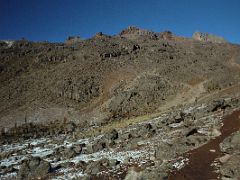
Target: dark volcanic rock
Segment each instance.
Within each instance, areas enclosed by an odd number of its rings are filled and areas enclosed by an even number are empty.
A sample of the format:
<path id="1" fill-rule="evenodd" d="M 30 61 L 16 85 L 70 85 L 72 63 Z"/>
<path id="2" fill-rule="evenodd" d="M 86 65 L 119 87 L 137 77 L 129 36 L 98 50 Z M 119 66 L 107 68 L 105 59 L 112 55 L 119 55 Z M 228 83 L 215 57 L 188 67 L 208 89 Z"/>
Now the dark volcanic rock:
<path id="1" fill-rule="evenodd" d="M 222 152 L 233 154 L 231 153 L 240 153 L 240 131 L 237 131 L 237 132 L 233 134 L 225 139 L 224 140 L 220 145 L 220 146 Z"/>
<path id="2" fill-rule="evenodd" d="M 226 178 L 237 179 L 240 177 L 240 155 L 238 154 L 231 156 L 230 159 L 225 163 L 224 163 L 220 169 L 220 172 L 222 176 Z"/>
<path id="3" fill-rule="evenodd" d="M 22 164 L 20 169 L 18 173 L 17 179 L 21 180 L 30 179 L 40 178 L 46 176 L 51 170 L 51 166 L 49 162 L 43 160 L 38 157 L 32 157 L 32 158 Z"/>

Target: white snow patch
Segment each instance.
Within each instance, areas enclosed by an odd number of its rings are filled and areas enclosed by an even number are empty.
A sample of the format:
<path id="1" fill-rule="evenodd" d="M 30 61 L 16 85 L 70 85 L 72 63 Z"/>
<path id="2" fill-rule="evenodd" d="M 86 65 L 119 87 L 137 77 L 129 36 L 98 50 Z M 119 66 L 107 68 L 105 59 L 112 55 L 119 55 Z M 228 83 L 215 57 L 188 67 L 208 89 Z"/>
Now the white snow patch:
<path id="1" fill-rule="evenodd" d="M 184 158 L 186 159 L 182 159 L 178 161 L 173 164 L 173 167 L 179 170 L 180 169 L 184 167 L 185 165 L 189 160 L 188 158 Z"/>
<path id="2" fill-rule="evenodd" d="M 109 150 L 111 151 L 100 151 L 95 153 L 89 154 L 84 154 L 77 156 L 70 161 L 76 163 L 83 161 L 87 162 L 93 160 L 91 161 L 96 161 L 104 158 L 111 159 L 115 159 L 122 162 L 127 158 L 131 158 L 130 157 L 134 159 L 141 157 L 143 157 L 147 154 L 149 153 L 144 150 L 134 151 L 116 152 Z"/>
<path id="3" fill-rule="evenodd" d="M 199 110 L 203 109 L 207 107 L 206 104 L 203 104 L 195 109 Z"/>
<path id="4" fill-rule="evenodd" d="M 0 175 L 0 179 L 2 180 L 6 180 L 14 178 L 16 178 L 17 174 L 16 172 L 10 172 L 12 173 L 3 174 L 5 175 Z"/>
<path id="5" fill-rule="evenodd" d="M 43 143 L 47 141 L 45 138 L 42 138 L 38 139 L 33 139 L 27 140 L 22 143 L 11 143 L 13 144 L 2 145 L 1 149 L 0 147 L 1 151 L 10 152 L 8 151 L 22 150 L 27 148 L 29 144 L 30 145 L 31 145 L 35 146 Z"/>
<path id="6" fill-rule="evenodd" d="M 67 141 L 64 141 L 64 144 L 63 145 L 68 148 L 71 148 L 73 145 L 74 144 Z"/>
<path id="7" fill-rule="evenodd" d="M 5 40 L 4 42 L 8 45 L 8 48 L 12 47 L 12 46 L 14 42 L 14 41 Z"/>
<path id="8" fill-rule="evenodd" d="M 190 107 L 188 108 L 183 110 L 183 113 L 188 114 L 190 114 L 192 111 L 193 109 L 194 111 L 195 107 Z"/>
<path id="9" fill-rule="evenodd" d="M 28 146 L 25 144 L 14 143 L 14 144 L 7 145 L 3 145 L 1 148 L 2 153 L 3 151 L 7 152 L 17 150 L 21 150 L 26 148 Z"/>
<path id="10" fill-rule="evenodd" d="M 89 138 L 84 138 L 86 139 L 81 139 L 77 141 L 78 144 L 82 144 L 85 143 L 85 144 L 89 143 Z"/>
<path id="11" fill-rule="evenodd" d="M 30 145 L 31 145 L 35 146 L 43 143 L 47 141 L 47 139 L 43 138 L 39 139 L 31 139 Z"/>
<path id="12" fill-rule="evenodd" d="M 204 135 L 208 135 L 210 133 L 208 128 L 201 128 L 197 130 L 197 132 Z"/>
<path id="13" fill-rule="evenodd" d="M 47 148 L 43 148 L 37 147 L 33 149 L 33 150 L 29 152 L 32 156 L 37 157 L 41 157 L 42 158 L 47 156 L 53 153 L 53 150 Z"/>
<path id="14" fill-rule="evenodd" d="M 4 167 L 2 166 L 8 167 L 14 165 L 16 165 L 23 161 L 25 158 L 26 160 L 26 157 L 20 156 L 14 156 L 10 157 L 6 159 L 1 160 L 0 163 L 0 167 Z"/>
<path id="15" fill-rule="evenodd" d="M 181 126 L 182 124 L 183 126 L 183 121 L 179 123 L 173 123 L 168 125 L 169 127 L 176 128 Z"/>
<path id="16" fill-rule="evenodd" d="M 62 173 L 65 175 L 61 175 L 56 177 L 50 178 L 53 180 L 58 180 L 73 179 L 77 179 L 84 176 L 83 172 L 81 171 L 76 171 L 76 169 L 72 168 L 64 168 L 66 169 L 61 169 L 57 172 Z"/>

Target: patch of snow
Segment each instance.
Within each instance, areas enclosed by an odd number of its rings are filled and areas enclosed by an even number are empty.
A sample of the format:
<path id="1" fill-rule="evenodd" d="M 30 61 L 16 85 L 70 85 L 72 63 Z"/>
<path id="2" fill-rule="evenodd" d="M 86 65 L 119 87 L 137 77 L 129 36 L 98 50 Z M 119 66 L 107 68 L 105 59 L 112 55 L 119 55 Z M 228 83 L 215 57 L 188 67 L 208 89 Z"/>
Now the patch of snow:
<path id="1" fill-rule="evenodd" d="M 104 158 L 111 159 L 115 159 L 121 162 L 123 162 L 126 158 L 130 158 L 130 157 L 134 159 L 146 156 L 149 153 L 145 150 L 132 151 L 116 152 L 109 150 L 111 151 L 100 151 L 95 153 L 89 154 L 83 154 L 75 157 L 69 162 L 74 162 L 76 164 L 81 161 L 87 162 L 93 160 L 91 161 L 96 161 Z"/>
<path id="2" fill-rule="evenodd" d="M 5 40 L 4 42 L 8 45 L 8 48 L 12 47 L 12 46 L 14 42 L 14 41 Z"/>
<path id="3" fill-rule="evenodd" d="M 66 169 L 62 169 L 58 170 L 59 173 L 63 173 L 64 174 L 56 177 L 50 178 L 53 180 L 58 180 L 73 179 L 78 179 L 84 176 L 83 172 L 81 171 L 74 171 L 77 169 L 71 168 L 64 168 Z"/>
<path id="4" fill-rule="evenodd" d="M 15 179 L 17 175 L 17 173 L 15 172 L 10 172 L 12 173 L 3 174 L 5 175 L 0 175 L 0 179 L 2 180 Z"/>
<path id="5" fill-rule="evenodd" d="M 176 128 L 181 126 L 182 124 L 183 126 L 183 121 L 179 123 L 173 123 L 168 125 L 169 127 Z"/>
<path id="6" fill-rule="evenodd" d="M 31 139 L 30 145 L 31 145 L 35 146 L 43 143 L 47 141 L 45 138 L 42 138 L 38 139 Z"/>
<path id="7" fill-rule="evenodd" d="M 184 158 L 186 159 L 182 159 L 176 162 L 172 165 L 173 167 L 179 170 L 180 169 L 184 167 L 189 160 L 188 158 Z"/>
<path id="8" fill-rule="evenodd" d="M 89 138 L 84 138 L 86 139 L 81 139 L 76 142 L 79 144 L 83 144 L 83 143 L 87 144 L 89 142 Z"/>
<path id="9" fill-rule="evenodd" d="M 27 146 L 27 144 L 14 143 L 12 144 L 8 145 L 10 144 L 4 145 L 1 147 L 1 151 L 10 152 L 8 151 L 20 150 L 25 149 Z"/>
<path id="10" fill-rule="evenodd" d="M 0 167 L 5 167 L 3 166 L 8 167 L 14 165 L 18 165 L 20 163 L 25 159 L 26 159 L 26 157 L 20 156 L 14 156 L 10 157 L 6 159 L 1 160 L 0 163 Z"/>
<path id="11" fill-rule="evenodd" d="M 195 109 L 199 110 L 203 109 L 207 107 L 205 104 L 203 104 Z"/>
<path id="12" fill-rule="evenodd" d="M 64 141 L 64 144 L 63 145 L 68 148 L 71 148 L 73 145 L 74 144 L 67 141 Z"/>
<path id="13" fill-rule="evenodd" d="M 208 135 L 209 133 L 209 129 L 207 128 L 201 128 L 197 130 L 197 132 L 204 135 Z"/>
<path id="14" fill-rule="evenodd" d="M 42 158 L 47 156 L 51 154 L 53 154 L 53 150 L 47 148 L 43 148 L 37 147 L 33 149 L 31 149 L 33 150 L 29 152 L 32 156 L 37 157 L 41 157 Z"/>
<path id="15" fill-rule="evenodd" d="M 10 152 L 8 151 L 22 150 L 27 148 L 29 144 L 30 145 L 31 145 L 35 146 L 43 143 L 47 141 L 46 140 L 45 138 L 42 138 L 38 139 L 33 139 L 27 140 L 22 143 L 11 143 L 13 144 L 2 145 L 2 147 L 0 149 L 1 151 Z"/>
<path id="16" fill-rule="evenodd" d="M 196 108 L 194 107 L 190 107 L 188 108 L 183 110 L 183 113 L 188 114 L 189 114 Z"/>

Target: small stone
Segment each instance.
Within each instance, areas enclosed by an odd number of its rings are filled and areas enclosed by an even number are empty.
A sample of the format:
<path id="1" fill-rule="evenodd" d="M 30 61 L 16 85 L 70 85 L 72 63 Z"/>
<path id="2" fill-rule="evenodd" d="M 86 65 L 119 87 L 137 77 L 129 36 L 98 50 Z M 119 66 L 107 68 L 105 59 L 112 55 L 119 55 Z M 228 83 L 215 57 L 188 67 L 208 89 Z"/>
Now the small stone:
<path id="1" fill-rule="evenodd" d="M 129 162 L 129 158 L 125 158 L 123 162 L 125 164 L 127 164 Z"/>
<path id="2" fill-rule="evenodd" d="M 145 142 L 144 141 L 140 141 L 136 143 L 138 144 L 136 145 L 141 146 L 145 144 Z"/>
<path id="3" fill-rule="evenodd" d="M 132 169 L 130 169 L 127 174 L 124 180 L 135 180 L 140 179 L 140 173 L 138 173 Z"/>
<path id="4" fill-rule="evenodd" d="M 150 159 L 151 161 L 155 161 L 156 158 L 154 156 L 150 156 Z"/>
<path id="5" fill-rule="evenodd" d="M 210 149 L 209 151 L 213 153 L 217 152 L 216 151 L 215 149 Z"/>
<path id="6" fill-rule="evenodd" d="M 115 159 L 110 159 L 109 162 L 109 166 L 113 167 L 114 166 L 117 164 L 117 160 Z"/>
<path id="7" fill-rule="evenodd" d="M 219 158 L 219 160 L 221 163 L 225 163 L 226 162 L 230 159 L 231 155 L 227 154 L 225 154 L 225 155 Z"/>
<path id="8" fill-rule="evenodd" d="M 215 129 L 213 129 L 211 134 L 215 137 L 217 137 L 221 135 L 221 132 L 219 130 Z"/>

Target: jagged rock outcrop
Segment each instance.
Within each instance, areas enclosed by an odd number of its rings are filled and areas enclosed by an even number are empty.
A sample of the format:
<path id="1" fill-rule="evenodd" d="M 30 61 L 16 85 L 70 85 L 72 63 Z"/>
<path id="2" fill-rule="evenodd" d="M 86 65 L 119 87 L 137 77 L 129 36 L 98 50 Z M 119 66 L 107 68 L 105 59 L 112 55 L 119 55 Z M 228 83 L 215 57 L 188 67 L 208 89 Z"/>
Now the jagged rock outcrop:
<path id="1" fill-rule="evenodd" d="M 156 33 L 153 32 L 148 30 L 141 29 L 137 27 L 133 26 L 129 26 L 129 27 L 123 30 L 119 33 L 119 36 L 122 37 L 129 39 L 136 39 L 140 37 L 146 37 L 152 39 L 157 39 L 157 37 Z"/>
<path id="2" fill-rule="evenodd" d="M 66 44 L 70 44 L 77 43 L 82 41 L 80 37 L 81 36 L 69 36 L 65 42 Z"/>
<path id="3" fill-rule="evenodd" d="M 221 43 L 225 43 L 227 42 L 224 38 L 216 36 L 216 35 L 209 34 L 207 33 L 195 32 L 193 35 L 193 39 L 205 42 Z"/>
<path id="4" fill-rule="evenodd" d="M 174 37 L 173 33 L 170 31 L 163 31 L 165 32 L 161 32 L 159 35 L 159 37 L 165 40 L 172 40 Z"/>

